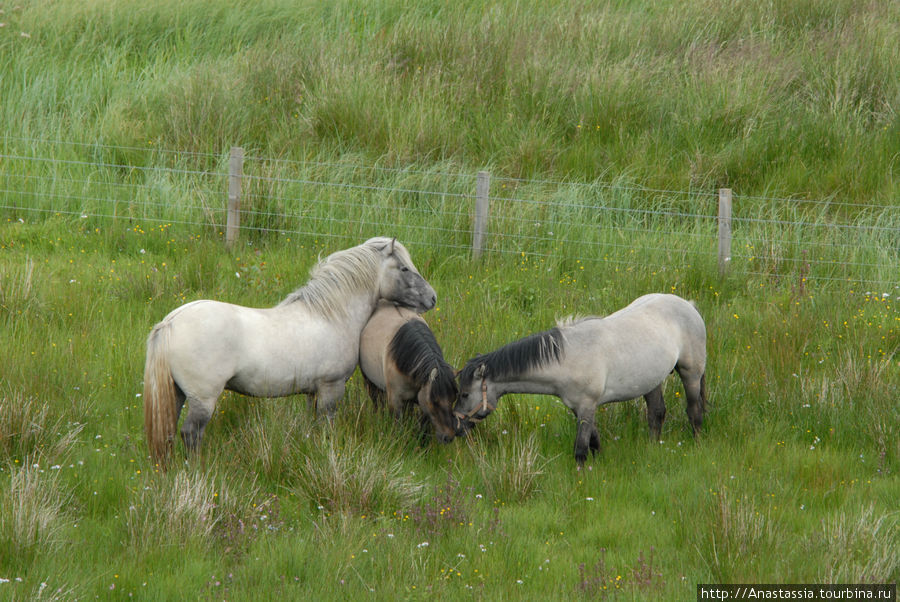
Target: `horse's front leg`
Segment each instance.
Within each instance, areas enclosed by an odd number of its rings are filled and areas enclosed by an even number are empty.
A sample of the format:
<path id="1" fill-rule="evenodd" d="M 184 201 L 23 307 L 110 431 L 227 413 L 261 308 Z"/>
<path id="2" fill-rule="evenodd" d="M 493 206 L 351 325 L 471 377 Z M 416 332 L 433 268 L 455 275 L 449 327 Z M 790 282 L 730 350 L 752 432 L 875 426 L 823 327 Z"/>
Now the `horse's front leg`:
<path id="1" fill-rule="evenodd" d="M 405 409 L 406 401 L 409 397 L 409 386 L 408 377 L 400 371 L 392 361 L 386 361 L 384 367 L 385 389 L 385 394 L 388 408 L 393 414 L 398 424 L 400 423 Z"/>
<path id="2" fill-rule="evenodd" d="M 663 397 L 661 384 L 654 389 L 643 396 L 646 402 L 648 423 L 651 437 L 656 441 L 661 441 L 661 430 L 666 414 L 666 408 Z"/>
<path id="3" fill-rule="evenodd" d="M 592 405 L 582 405 L 575 410 L 577 422 L 577 427 L 574 452 L 576 462 L 579 469 L 583 467 L 585 461 L 589 450 L 595 451 L 599 451 L 599 436 L 596 429 L 595 420 L 596 407 Z"/>
<path id="4" fill-rule="evenodd" d="M 388 383 L 386 394 L 388 407 L 394 416 L 397 423 L 400 423 L 403 415 L 405 402 L 402 396 L 403 391 L 395 387 Z"/>
<path id="5" fill-rule="evenodd" d="M 599 434 L 595 424 L 592 430 L 590 438 L 590 450 L 592 455 L 597 455 L 600 451 L 600 447 Z"/>
<path id="6" fill-rule="evenodd" d="M 380 410 L 382 405 L 385 401 L 385 392 L 380 389 L 376 384 L 363 374 L 364 384 L 368 395 L 373 404 L 373 405 L 376 410 Z"/>
<path id="7" fill-rule="evenodd" d="M 345 390 L 345 380 L 320 383 L 315 393 L 316 405 L 316 412 L 317 416 L 324 413 L 330 421 L 334 418 L 337 403 L 343 395 Z"/>

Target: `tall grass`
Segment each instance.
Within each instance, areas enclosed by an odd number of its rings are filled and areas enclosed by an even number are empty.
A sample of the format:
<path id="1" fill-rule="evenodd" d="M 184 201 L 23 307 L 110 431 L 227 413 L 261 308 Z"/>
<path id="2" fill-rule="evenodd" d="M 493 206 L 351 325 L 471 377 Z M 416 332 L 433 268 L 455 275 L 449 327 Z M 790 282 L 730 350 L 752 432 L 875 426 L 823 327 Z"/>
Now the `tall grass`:
<path id="1" fill-rule="evenodd" d="M 896 122 L 897 9 L 895 4 L 836 0 L 727 7 L 701 0 L 673 3 L 563 3 L 463 2 L 450 6 L 387 1 L 362 6 L 352 2 L 288 4 L 272 1 L 259 6 L 172 2 L 136 7 L 124 0 L 115 6 L 26 4 L 8 11 L 2 43 L 8 63 L 1 120 L 25 137 L 101 141 L 117 146 L 220 153 L 235 143 L 262 154 L 297 159 L 331 159 L 348 154 L 389 165 L 451 161 L 472 171 L 485 166 L 512 177 L 567 177 L 588 181 L 625 174 L 653 188 L 713 188 L 727 184 L 744 194 L 838 196 L 861 202 L 896 202 L 897 189 L 889 175 L 898 133 Z"/>
<path id="2" fill-rule="evenodd" d="M 64 410 L 59 403 L 43 401 L 25 395 L 18 391 L 2 391 L 0 395 L 0 449 L 6 457 L 23 458 L 41 454 L 56 459 L 64 458 L 78 439 L 79 434 L 84 428 L 84 424 L 70 419 L 74 412 Z"/>
<path id="3" fill-rule="evenodd" d="M 895 512 L 877 514 L 873 507 L 864 507 L 858 516 L 850 516 L 842 511 L 823 524 L 825 540 L 829 544 L 826 550 L 826 562 L 821 578 L 826 581 L 835 583 L 866 582 L 874 583 L 891 581 L 897 578 L 897 570 L 900 565 L 900 545 L 897 540 L 900 535 L 899 515 Z"/>
<path id="4" fill-rule="evenodd" d="M 380 445 L 372 445 L 370 439 L 360 440 L 348 439 L 336 434 L 325 434 L 314 448 L 307 449 L 305 454 L 297 458 L 291 479 L 293 491 L 301 498 L 328 512 L 373 515 L 383 508 L 402 508 L 417 500 L 424 485 L 406 471 L 396 443 L 390 440 Z"/>
<path id="5" fill-rule="evenodd" d="M 184 470 L 170 475 L 157 475 L 133 497 L 127 511 L 126 524 L 130 544 L 140 549 L 179 544 L 183 546 L 191 543 L 207 546 L 213 545 L 213 536 L 233 526 L 234 522 L 244 520 L 250 523 L 246 501 L 259 498 L 258 489 L 254 484 L 234 483 L 232 479 L 209 472 L 194 470 Z"/>
<path id="6" fill-rule="evenodd" d="M 62 548 L 67 527 L 66 509 L 72 498 L 60 485 L 59 468 L 41 464 L 42 456 L 37 454 L 24 457 L 22 465 L 11 464 L 3 477 L 5 487 L 0 492 L 0 540 L 3 551 L 0 562 L 5 567 L 26 565 L 40 554 L 52 553 Z"/>
<path id="7" fill-rule="evenodd" d="M 475 464 L 479 468 L 486 493 L 493 499 L 501 499 L 519 502 L 527 500 L 539 487 L 541 477 L 548 462 L 541 452 L 537 435 L 533 432 L 527 436 L 520 433 L 512 436 L 489 455 L 483 449 L 478 436 L 469 439 L 467 443 Z"/>

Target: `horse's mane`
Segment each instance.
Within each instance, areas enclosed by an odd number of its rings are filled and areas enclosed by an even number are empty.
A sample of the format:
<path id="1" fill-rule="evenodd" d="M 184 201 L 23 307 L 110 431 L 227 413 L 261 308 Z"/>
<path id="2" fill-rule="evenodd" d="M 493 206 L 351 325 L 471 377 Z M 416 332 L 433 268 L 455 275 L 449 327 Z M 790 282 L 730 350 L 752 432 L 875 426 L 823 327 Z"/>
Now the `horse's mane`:
<path id="1" fill-rule="evenodd" d="M 481 365 L 485 365 L 485 376 L 497 378 L 519 373 L 548 364 L 555 361 L 559 361 L 563 353 L 564 337 L 558 326 L 549 330 L 531 335 L 510 343 L 494 351 L 480 355 L 468 361 L 460 373 L 460 386 L 464 388 L 470 384 L 474 377 L 475 370 Z"/>
<path id="2" fill-rule="evenodd" d="M 390 238 L 373 238 L 360 245 L 333 253 L 317 263 L 310 271 L 310 278 L 307 283 L 287 296 L 278 306 L 283 306 L 297 302 L 301 302 L 315 312 L 325 317 L 336 320 L 346 317 L 346 297 L 350 294 L 375 287 L 379 268 L 383 258 L 381 251 L 385 245 L 392 243 Z M 395 243 L 395 250 L 405 262 L 409 261 L 408 253 L 399 243 Z"/>
<path id="3" fill-rule="evenodd" d="M 418 320 L 411 320 L 399 328 L 389 344 L 388 351 L 401 372 L 410 376 L 419 387 L 427 382 L 433 369 L 438 368 L 437 376 L 432 386 L 432 395 L 441 398 L 456 398 L 458 391 L 453 368 L 447 363 L 433 333 L 425 322 Z"/>
<path id="4" fill-rule="evenodd" d="M 557 328 L 564 328 L 577 325 L 583 322 L 593 320 L 603 319 L 603 316 L 589 315 L 571 315 L 557 320 Z"/>

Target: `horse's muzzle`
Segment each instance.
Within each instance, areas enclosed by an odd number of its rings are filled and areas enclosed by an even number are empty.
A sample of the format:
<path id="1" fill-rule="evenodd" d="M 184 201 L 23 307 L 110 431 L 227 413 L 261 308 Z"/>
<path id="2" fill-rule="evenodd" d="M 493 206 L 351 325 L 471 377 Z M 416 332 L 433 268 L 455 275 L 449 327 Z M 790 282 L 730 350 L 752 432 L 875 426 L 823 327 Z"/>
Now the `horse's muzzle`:
<path id="1" fill-rule="evenodd" d="M 424 299 L 420 298 L 413 298 L 395 301 L 398 304 L 419 313 L 423 313 L 432 309 L 436 306 L 436 295 L 434 294 L 429 298 Z"/>
<path id="2" fill-rule="evenodd" d="M 461 437 L 465 436 L 474 428 L 477 423 L 477 421 L 470 420 L 469 418 L 462 414 L 457 413 L 455 416 L 456 418 L 456 437 Z"/>

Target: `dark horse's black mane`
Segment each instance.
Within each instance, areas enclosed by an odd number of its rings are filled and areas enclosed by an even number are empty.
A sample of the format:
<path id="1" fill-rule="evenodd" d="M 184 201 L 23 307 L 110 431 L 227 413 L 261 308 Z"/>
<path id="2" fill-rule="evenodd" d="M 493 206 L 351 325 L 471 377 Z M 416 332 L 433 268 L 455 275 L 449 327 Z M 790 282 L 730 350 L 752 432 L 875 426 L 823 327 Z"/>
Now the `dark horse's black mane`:
<path id="1" fill-rule="evenodd" d="M 533 334 L 508 344 L 494 351 L 477 356 L 469 361 L 460 373 L 460 386 L 464 388 L 470 384 L 474 377 L 475 370 L 481 365 L 485 365 L 485 376 L 497 378 L 524 372 L 530 369 L 542 366 L 552 361 L 559 361 L 563 352 L 563 346 L 564 340 L 559 328 L 555 327 L 549 330 Z"/>
<path id="2" fill-rule="evenodd" d="M 418 320 L 411 320 L 402 326 L 391 340 L 388 351 L 400 371 L 412 378 L 415 383 L 421 386 L 427 382 L 433 369 L 438 368 L 437 376 L 432 386 L 432 395 L 441 398 L 455 398 L 458 392 L 453 369 L 445 360 L 441 349 L 427 324 Z"/>

